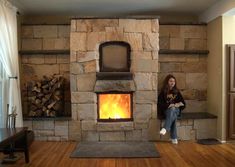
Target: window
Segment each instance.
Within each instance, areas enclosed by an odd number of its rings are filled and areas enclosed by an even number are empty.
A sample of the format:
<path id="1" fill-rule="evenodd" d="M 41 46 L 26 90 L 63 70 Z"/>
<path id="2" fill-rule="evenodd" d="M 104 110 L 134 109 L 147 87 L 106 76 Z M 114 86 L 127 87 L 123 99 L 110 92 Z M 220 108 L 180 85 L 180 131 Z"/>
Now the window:
<path id="1" fill-rule="evenodd" d="M 1 61 L 0 64 L 0 127 L 2 127 L 4 122 L 3 119 L 4 116 L 3 111 L 3 102 L 4 98 L 3 100 L 4 94 L 4 83 L 6 80 L 6 76 L 5 69 L 4 71 Z"/>

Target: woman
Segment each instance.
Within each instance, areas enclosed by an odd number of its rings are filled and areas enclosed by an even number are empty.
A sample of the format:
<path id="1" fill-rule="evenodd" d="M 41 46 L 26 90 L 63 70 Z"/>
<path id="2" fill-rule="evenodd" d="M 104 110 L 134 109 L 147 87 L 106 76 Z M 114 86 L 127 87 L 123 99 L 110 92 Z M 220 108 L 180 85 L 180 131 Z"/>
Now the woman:
<path id="1" fill-rule="evenodd" d="M 161 135 L 165 135 L 167 133 L 165 132 L 170 132 L 171 139 L 173 144 L 178 144 L 177 135 L 176 124 L 177 118 L 181 113 L 181 112 L 185 107 L 185 102 L 176 84 L 176 79 L 173 75 L 169 75 L 165 78 L 164 83 L 164 84 L 160 93 L 158 97 L 158 116 L 161 117 L 165 117 L 165 123 L 163 127 L 160 132 Z"/>

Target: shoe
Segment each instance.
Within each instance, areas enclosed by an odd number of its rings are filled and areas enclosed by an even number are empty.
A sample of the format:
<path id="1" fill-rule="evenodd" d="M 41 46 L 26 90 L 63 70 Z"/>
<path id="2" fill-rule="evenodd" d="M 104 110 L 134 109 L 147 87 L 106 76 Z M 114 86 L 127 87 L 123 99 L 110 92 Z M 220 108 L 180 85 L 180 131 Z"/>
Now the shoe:
<path id="1" fill-rule="evenodd" d="M 161 136 L 162 135 L 165 135 L 166 133 L 166 129 L 164 128 L 163 127 L 160 131 Z"/>
<path id="2" fill-rule="evenodd" d="M 171 139 L 173 145 L 174 144 L 178 144 L 178 140 L 176 139 Z"/>

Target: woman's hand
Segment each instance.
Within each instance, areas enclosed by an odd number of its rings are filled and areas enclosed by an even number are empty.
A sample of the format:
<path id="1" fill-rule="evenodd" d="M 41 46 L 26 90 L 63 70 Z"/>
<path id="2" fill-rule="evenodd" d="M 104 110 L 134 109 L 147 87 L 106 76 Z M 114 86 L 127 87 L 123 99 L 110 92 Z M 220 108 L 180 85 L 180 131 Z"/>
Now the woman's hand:
<path id="1" fill-rule="evenodd" d="M 185 105 L 181 102 L 177 103 L 176 102 L 174 106 L 178 108 L 182 106 L 183 106 Z"/>
<path id="2" fill-rule="evenodd" d="M 167 107 L 170 108 L 175 107 L 175 104 L 171 104 Z"/>

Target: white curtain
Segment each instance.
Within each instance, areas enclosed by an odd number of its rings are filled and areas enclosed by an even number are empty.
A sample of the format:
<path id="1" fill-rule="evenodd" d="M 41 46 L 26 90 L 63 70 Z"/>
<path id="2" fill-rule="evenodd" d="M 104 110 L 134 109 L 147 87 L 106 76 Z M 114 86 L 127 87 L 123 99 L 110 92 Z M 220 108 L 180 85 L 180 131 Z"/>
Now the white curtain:
<path id="1" fill-rule="evenodd" d="M 16 118 L 16 126 L 18 127 L 22 127 L 23 125 L 22 113 L 21 100 L 20 92 L 19 79 L 19 70 L 18 55 L 17 34 L 17 22 L 16 15 L 17 9 L 13 6 L 6 0 L 0 0 L 0 60 L 6 73 L 9 78 L 8 88 L 6 88 L 6 84 L 4 87 L 8 90 L 6 91 L 7 95 L 3 98 L 9 98 L 4 100 L 5 107 L 7 103 L 9 103 L 10 107 L 10 113 L 13 106 L 16 106 L 17 117 Z M 6 106 L 4 109 L 3 111 L 6 111 Z"/>

